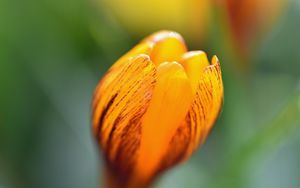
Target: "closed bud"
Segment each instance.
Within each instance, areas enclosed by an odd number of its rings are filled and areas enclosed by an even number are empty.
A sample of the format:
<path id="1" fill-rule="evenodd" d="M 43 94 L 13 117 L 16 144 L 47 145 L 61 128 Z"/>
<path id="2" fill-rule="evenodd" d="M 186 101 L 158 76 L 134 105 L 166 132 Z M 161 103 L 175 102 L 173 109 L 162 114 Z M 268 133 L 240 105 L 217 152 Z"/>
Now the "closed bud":
<path id="1" fill-rule="evenodd" d="M 102 78 L 96 89 L 93 101 L 93 113 L 92 118 L 94 135 L 98 142 L 104 154 L 109 172 L 113 177 L 114 187 L 147 187 L 158 174 L 180 162 L 190 157 L 194 150 L 204 142 L 220 111 L 223 99 L 223 87 L 219 60 L 214 56 L 210 64 L 204 51 L 196 51 L 188 52 L 183 39 L 178 33 L 167 31 L 161 31 L 148 37 L 117 61 Z"/>

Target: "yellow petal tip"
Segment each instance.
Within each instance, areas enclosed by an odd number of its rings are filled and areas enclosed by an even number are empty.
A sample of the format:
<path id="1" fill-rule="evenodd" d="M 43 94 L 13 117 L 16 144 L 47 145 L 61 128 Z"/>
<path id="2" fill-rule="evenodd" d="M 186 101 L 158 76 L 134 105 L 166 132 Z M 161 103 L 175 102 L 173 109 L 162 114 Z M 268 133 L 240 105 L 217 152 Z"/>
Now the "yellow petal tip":
<path id="1" fill-rule="evenodd" d="M 218 58 L 215 54 L 212 59 L 212 65 L 219 64 L 220 63 Z"/>

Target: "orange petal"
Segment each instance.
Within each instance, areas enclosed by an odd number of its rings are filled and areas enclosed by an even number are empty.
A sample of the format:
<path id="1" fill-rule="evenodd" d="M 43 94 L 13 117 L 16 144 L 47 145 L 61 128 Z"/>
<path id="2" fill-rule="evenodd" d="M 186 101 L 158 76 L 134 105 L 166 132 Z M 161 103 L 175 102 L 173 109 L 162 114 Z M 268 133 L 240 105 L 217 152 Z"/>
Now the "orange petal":
<path id="1" fill-rule="evenodd" d="M 98 101 L 101 95 L 105 90 L 107 86 L 111 83 L 111 81 L 115 79 L 115 77 L 119 74 L 123 67 L 123 65 L 130 61 L 127 61 L 131 58 L 141 54 L 144 54 L 149 56 L 152 49 L 152 44 L 148 42 L 142 42 L 136 46 L 120 58 L 117 62 L 113 64 L 109 70 L 103 77 L 100 84 L 98 84 L 94 97 L 94 101 Z M 106 80 L 105 81 L 105 82 L 102 81 Z"/>
<path id="2" fill-rule="evenodd" d="M 181 124 L 187 113 L 192 101 L 192 90 L 188 79 L 183 67 L 179 64 L 175 62 L 165 62 L 158 67 L 157 74 L 157 82 L 155 86 L 150 104 L 147 111 L 142 120 L 142 133 L 141 142 L 138 161 L 137 160 L 136 172 L 137 176 L 144 181 L 148 181 L 158 172 L 160 161 L 167 151 L 171 140 L 177 129 Z"/>
<path id="3" fill-rule="evenodd" d="M 192 88 L 194 92 L 195 93 L 200 80 L 204 72 L 204 70 L 209 64 L 206 53 L 202 51 L 191 51 L 186 53 L 185 53 L 180 61 L 180 62 L 183 66 L 189 78 Z"/>
<path id="4" fill-rule="evenodd" d="M 187 51 L 187 49 L 183 39 L 179 34 L 175 32 L 165 31 L 161 31 L 150 36 L 143 41 L 150 42 L 152 42 L 154 45 L 151 53 L 150 56 L 151 59 L 157 66 L 162 63 L 165 62 L 179 61 L 181 56 Z"/>
<path id="5" fill-rule="evenodd" d="M 130 174 L 139 144 L 141 135 L 141 118 L 149 105 L 156 78 L 156 68 L 147 55 L 140 55 L 127 61 L 122 70 L 117 74 L 114 77 L 106 86 L 105 90 L 102 89 L 101 100 L 94 101 L 93 118 L 93 131 L 95 135 L 99 140 L 101 146 L 105 153 L 108 160 L 113 167 L 116 168 L 120 176 L 125 176 Z M 100 83 L 105 83 L 109 77 L 105 77 Z"/>
<path id="6" fill-rule="evenodd" d="M 199 83 L 193 103 L 186 119 L 186 124 L 189 124 L 191 127 L 192 137 L 192 141 L 190 147 L 190 152 L 199 146 L 206 138 L 206 137 L 216 120 L 220 111 L 223 101 L 223 87 L 221 71 L 219 61 L 215 55 L 212 60 L 212 65 L 208 66 L 205 70 Z"/>

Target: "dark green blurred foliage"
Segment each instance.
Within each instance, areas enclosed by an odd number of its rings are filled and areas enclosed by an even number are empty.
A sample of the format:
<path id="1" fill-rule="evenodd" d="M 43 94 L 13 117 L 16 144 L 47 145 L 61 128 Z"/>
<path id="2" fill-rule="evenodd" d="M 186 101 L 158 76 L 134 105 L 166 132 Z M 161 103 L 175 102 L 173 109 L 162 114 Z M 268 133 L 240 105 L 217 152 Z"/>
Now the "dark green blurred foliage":
<path id="1" fill-rule="evenodd" d="M 9 188 L 50 187 L 63 188 L 70 187 L 74 188 L 99 187 L 102 181 L 101 168 L 101 156 L 91 135 L 90 120 L 90 106 L 93 90 L 99 79 L 112 63 L 136 43 L 118 24 L 114 19 L 95 9 L 95 2 L 80 0 L 5 0 L 0 2 L 0 187 Z M 187 162 L 166 173 L 155 185 L 155 187 L 257 187 L 286 187 L 293 188 L 300 187 L 300 133 L 300 91 L 299 87 L 300 71 L 300 37 L 300 3 L 296 0 L 290 2 L 288 9 L 272 30 L 253 51 L 250 59 L 252 68 L 247 74 L 235 67 L 235 63 L 241 63 L 227 46 L 228 42 L 223 21 L 217 14 L 207 49 L 209 56 L 217 54 L 221 60 L 225 87 L 225 100 L 222 114 L 205 145 Z"/>

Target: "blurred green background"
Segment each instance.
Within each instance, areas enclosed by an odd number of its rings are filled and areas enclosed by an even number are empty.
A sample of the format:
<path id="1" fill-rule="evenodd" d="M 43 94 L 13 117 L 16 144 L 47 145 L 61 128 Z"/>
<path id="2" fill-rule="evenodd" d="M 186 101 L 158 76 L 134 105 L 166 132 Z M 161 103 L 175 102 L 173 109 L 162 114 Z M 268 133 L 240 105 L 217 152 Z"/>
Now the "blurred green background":
<path id="1" fill-rule="evenodd" d="M 129 14 L 124 21 L 121 14 L 117 14 L 120 8 L 128 8 L 125 1 L 115 10 L 101 1 L 75 0 L 1 0 L 0 5 L 0 188 L 94 188 L 102 186 L 101 156 L 91 135 L 90 114 L 90 107 L 93 91 L 99 79 L 114 61 L 131 48 L 146 35 L 160 29 L 174 29 L 179 30 L 186 26 L 185 23 L 178 26 L 153 25 L 144 18 L 145 27 L 133 28 Z M 287 1 L 280 14 L 267 32 L 255 36 L 255 43 L 245 47 L 248 55 L 242 54 L 234 47 L 229 23 L 224 18 L 224 4 L 220 3 L 210 8 L 209 24 L 206 33 L 198 43 L 197 33 L 189 35 L 184 29 L 182 34 L 191 49 L 203 49 L 211 58 L 215 53 L 219 57 L 222 66 L 225 91 L 225 101 L 221 116 L 204 146 L 194 154 L 190 160 L 165 173 L 153 186 L 157 188 L 171 187 L 176 188 L 214 187 L 219 188 L 229 187 L 262 188 L 268 187 L 277 188 L 287 187 L 292 188 L 300 188 L 300 38 L 300 0 Z M 152 20 L 156 20 L 168 13 L 152 10 L 156 13 Z M 170 7 L 180 1 L 167 1 Z M 185 15 L 189 10 L 188 6 L 180 15 Z M 263 13 L 268 14 L 267 8 Z M 193 40 L 194 34 L 197 40 Z"/>

